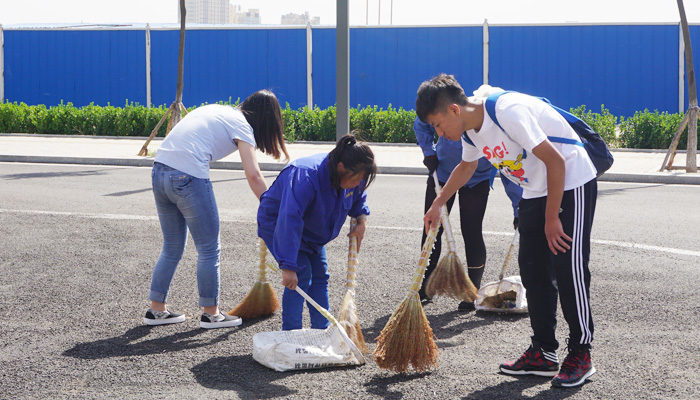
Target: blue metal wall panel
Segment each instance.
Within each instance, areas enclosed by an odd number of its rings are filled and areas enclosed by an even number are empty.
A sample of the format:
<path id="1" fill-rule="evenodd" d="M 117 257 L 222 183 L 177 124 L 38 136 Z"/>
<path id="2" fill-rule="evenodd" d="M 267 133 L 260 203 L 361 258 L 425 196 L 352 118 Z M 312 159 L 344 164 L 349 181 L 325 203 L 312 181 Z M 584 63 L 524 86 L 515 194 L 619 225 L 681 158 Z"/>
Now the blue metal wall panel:
<path id="1" fill-rule="evenodd" d="M 358 104 L 362 106 L 379 104 L 384 109 L 391 103 L 394 108 L 415 109 L 416 90 L 421 82 L 441 72 L 454 74 L 460 82 L 466 82 L 468 87 L 474 84 L 478 87 L 482 80 L 482 27 L 442 27 L 440 28 L 399 28 L 355 29 L 351 30 L 351 105 Z"/>
<path id="2" fill-rule="evenodd" d="M 127 100 L 144 104 L 146 100 L 145 67 L 145 40 L 143 31 L 21 31 L 5 30 L 5 97 L 7 101 L 51 105 L 70 102 L 79 107 L 89 104 L 123 106 Z"/>
<path id="3" fill-rule="evenodd" d="M 565 108 L 583 105 L 599 113 L 601 103 L 615 115 L 628 116 L 645 109 L 678 112 L 678 49 L 679 27 L 675 25 L 575 25 L 571 26 L 490 26 L 490 84 L 544 96 Z M 70 31 L 5 29 L 5 97 L 7 101 L 54 105 L 62 101 L 81 106 L 91 103 L 120 106 L 129 101 L 146 104 L 144 30 L 82 30 Z M 420 82 L 440 72 L 455 74 L 468 94 L 482 82 L 482 27 L 351 28 L 351 105 L 414 108 L 415 92 Z M 287 101 L 294 110 L 306 104 L 306 31 L 302 28 L 284 29 L 245 29 L 187 30 L 184 101 L 187 106 L 229 99 L 244 98 L 255 90 L 271 88 L 283 104 Z M 179 30 L 151 30 L 152 103 L 169 105 L 175 98 Z M 314 101 L 321 109 L 335 104 L 335 30 L 331 28 L 313 28 L 313 81 Z M 700 59 L 700 25 L 691 25 L 691 36 L 696 60 Z M 688 101 L 686 89 L 684 110 Z"/>
<path id="4" fill-rule="evenodd" d="M 350 32 L 350 103 L 352 107 L 378 106 L 385 109 L 391 104 L 395 108 L 414 109 L 416 91 L 421 82 L 441 72 L 454 74 L 460 82 L 468 82 L 468 87 L 481 85 L 483 72 L 482 27 L 434 27 L 430 28 L 353 28 Z M 314 103 L 323 108 L 335 105 L 335 29 L 314 29 L 313 34 L 313 75 Z"/>
<path id="5" fill-rule="evenodd" d="M 243 100 L 255 91 L 268 88 L 275 92 L 283 107 L 286 101 L 293 105 L 303 105 L 306 100 L 306 34 L 304 29 L 288 30 L 199 30 L 189 29 L 185 36 L 185 50 L 183 102 L 187 107 L 224 100 Z M 152 101 L 154 105 L 169 104 L 175 101 L 177 74 L 179 31 L 151 31 L 152 45 L 151 59 L 152 67 Z"/>
<path id="6" fill-rule="evenodd" d="M 678 28 L 674 26 L 530 26 L 490 27 L 490 69 L 489 82 L 493 85 L 547 97 L 555 103 L 566 108 L 583 105 L 595 112 L 600 112 L 600 106 L 604 105 L 614 115 L 631 116 L 636 111 L 645 109 L 676 110 L 678 101 Z"/>
<path id="7" fill-rule="evenodd" d="M 312 73 L 313 101 L 316 106 L 323 109 L 336 104 L 336 33 L 335 29 L 312 29 Z M 351 96 L 350 104 L 352 108 L 354 104 Z M 353 74 L 352 67 L 349 73 Z M 350 45 L 352 48 L 352 41 Z"/>

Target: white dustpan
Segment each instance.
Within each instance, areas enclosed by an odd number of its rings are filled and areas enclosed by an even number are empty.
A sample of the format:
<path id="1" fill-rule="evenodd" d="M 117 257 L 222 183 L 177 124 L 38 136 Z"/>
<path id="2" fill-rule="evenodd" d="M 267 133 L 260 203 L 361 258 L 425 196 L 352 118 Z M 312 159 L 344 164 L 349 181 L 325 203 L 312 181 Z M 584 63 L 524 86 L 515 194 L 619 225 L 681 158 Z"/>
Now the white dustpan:
<path id="1" fill-rule="evenodd" d="M 519 276 L 504 277 L 509 267 L 511 259 L 513 255 L 515 246 L 519 238 L 518 231 L 516 230 L 505 259 L 503 265 L 498 281 L 488 283 L 484 285 L 479 289 L 475 303 L 475 308 L 478 310 L 507 313 L 527 313 L 528 309 L 526 297 L 525 295 L 526 291 Z"/>

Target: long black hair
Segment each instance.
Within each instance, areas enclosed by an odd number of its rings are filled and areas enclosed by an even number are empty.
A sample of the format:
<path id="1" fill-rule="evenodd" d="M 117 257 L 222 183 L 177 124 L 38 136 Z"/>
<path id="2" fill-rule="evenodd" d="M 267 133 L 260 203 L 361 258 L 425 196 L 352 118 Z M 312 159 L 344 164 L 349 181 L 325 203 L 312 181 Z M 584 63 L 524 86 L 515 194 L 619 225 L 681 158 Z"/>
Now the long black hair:
<path id="1" fill-rule="evenodd" d="M 248 97 L 238 107 L 244 115 L 247 121 L 253 129 L 255 139 L 257 147 L 264 153 L 270 155 L 278 160 L 281 158 L 282 152 L 289 161 L 289 156 L 287 152 L 284 139 L 283 121 L 279 103 L 274 93 L 268 90 L 259 90 Z"/>
<path id="2" fill-rule="evenodd" d="M 336 146 L 329 154 L 329 162 L 331 186 L 337 189 L 341 188 L 341 177 L 337 170 L 338 163 L 342 162 L 345 169 L 353 175 L 360 173 L 364 173 L 364 178 L 360 188 L 363 191 L 374 181 L 377 171 L 373 153 L 369 146 L 365 142 L 359 141 L 353 134 L 347 134 L 338 140 Z"/>

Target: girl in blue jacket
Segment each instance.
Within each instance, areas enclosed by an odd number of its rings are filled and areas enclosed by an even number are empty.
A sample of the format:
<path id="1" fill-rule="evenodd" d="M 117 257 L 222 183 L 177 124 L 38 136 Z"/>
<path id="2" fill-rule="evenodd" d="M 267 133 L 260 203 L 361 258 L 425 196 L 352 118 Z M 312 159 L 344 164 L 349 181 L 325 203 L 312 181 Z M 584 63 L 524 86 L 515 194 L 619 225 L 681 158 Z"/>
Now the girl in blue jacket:
<path id="1" fill-rule="evenodd" d="M 282 282 L 285 287 L 282 303 L 283 330 L 302 329 L 303 298 L 293 290 L 298 286 L 324 308 L 329 308 L 327 262 L 325 245 L 337 237 L 348 215 L 358 219 L 357 227 L 348 235 L 357 237 L 359 252 L 366 226 L 366 216 L 370 214 L 366 199 L 366 189 L 375 178 L 377 170 L 373 153 L 367 144 L 357 141 L 353 135 L 346 135 L 338 141 L 334 150 L 327 154 L 321 154 L 297 159 L 284 168 L 269 189 L 261 196 L 258 214 L 258 236 L 263 239 L 282 270 Z M 311 325 L 312 329 L 325 329 L 330 324 L 314 307 L 309 307 Z"/>

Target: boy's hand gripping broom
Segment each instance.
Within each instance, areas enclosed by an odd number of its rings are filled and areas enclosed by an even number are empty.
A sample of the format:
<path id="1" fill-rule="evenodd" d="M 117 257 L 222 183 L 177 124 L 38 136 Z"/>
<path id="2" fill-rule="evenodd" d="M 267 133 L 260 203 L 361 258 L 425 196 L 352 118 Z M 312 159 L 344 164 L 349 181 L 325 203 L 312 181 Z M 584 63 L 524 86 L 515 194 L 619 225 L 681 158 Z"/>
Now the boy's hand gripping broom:
<path id="1" fill-rule="evenodd" d="M 350 338 L 363 353 L 369 352 L 366 345 L 359 321 L 355 301 L 355 277 L 358 263 L 357 258 L 358 251 L 357 244 L 357 237 L 351 236 L 349 240 L 346 289 L 344 297 L 340 308 L 338 320 L 345 329 Z M 350 225 L 350 232 L 354 231 L 358 221 L 354 218 L 351 218 Z"/>
<path id="2" fill-rule="evenodd" d="M 349 337 L 342 325 L 334 318 L 330 312 L 321 306 L 306 293 L 302 289 L 297 286 L 294 290 L 300 295 L 320 313 L 334 326 L 335 326 L 340 334 L 343 341 L 348 347 L 359 364 L 363 364 L 366 362 L 362 353 Z M 267 262 L 268 267 L 280 273 L 282 272 L 278 266 L 271 262 Z"/>
<path id="3" fill-rule="evenodd" d="M 479 289 L 477 298 L 475 302 L 475 307 L 477 310 L 513 313 L 526 313 L 528 310 L 527 301 L 525 295 L 525 288 L 521 281 L 520 276 L 503 277 L 508 269 L 519 237 L 518 230 L 516 230 L 503 264 L 498 281 L 485 284 Z"/>
<path id="4" fill-rule="evenodd" d="M 418 294 L 435 240 L 439 224 L 431 228 L 424 243 L 418 265 L 413 277 L 413 282 L 408 294 L 394 312 L 378 337 L 374 354 L 377 365 L 381 368 L 399 372 L 407 372 L 409 364 L 417 371 L 422 372 L 437 367 L 438 350 L 433 333 L 422 307 Z"/>
<path id="5" fill-rule="evenodd" d="M 227 314 L 238 316 L 244 319 L 249 318 L 257 318 L 273 314 L 279 307 L 279 302 L 276 294 L 266 277 L 266 259 L 268 251 L 266 245 L 262 239 L 259 239 L 259 272 L 258 279 L 252 288 L 239 305 L 232 310 Z"/>
<path id="6" fill-rule="evenodd" d="M 477 296 L 477 289 L 466 273 L 464 267 L 456 253 L 456 246 L 449 221 L 449 217 L 446 206 L 442 206 L 440 210 L 442 226 L 447 237 L 448 247 L 447 255 L 442 257 L 437 266 L 428 279 L 426 283 L 425 292 L 429 297 L 440 296 L 445 296 L 459 300 L 470 302 L 474 301 Z M 436 194 L 441 190 L 436 172 L 433 172 Z"/>

